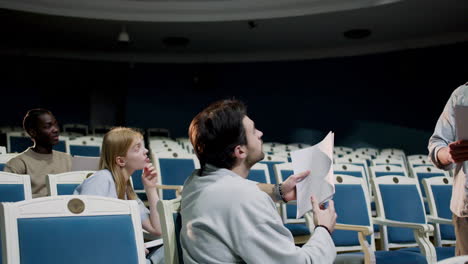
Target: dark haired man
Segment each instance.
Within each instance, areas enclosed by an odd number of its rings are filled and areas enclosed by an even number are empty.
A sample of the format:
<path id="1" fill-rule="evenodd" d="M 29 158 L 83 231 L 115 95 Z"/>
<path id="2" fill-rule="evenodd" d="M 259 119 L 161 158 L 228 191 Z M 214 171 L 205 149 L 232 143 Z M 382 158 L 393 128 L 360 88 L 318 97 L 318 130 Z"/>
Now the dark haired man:
<path id="1" fill-rule="evenodd" d="M 312 200 L 317 227 L 308 242 L 301 248 L 295 246 L 292 234 L 284 226 L 275 206 L 275 201 L 295 199 L 295 184 L 310 172 L 305 172 L 288 178 L 283 185 L 276 188 L 266 185 L 261 185 L 246 179 L 252 166 L 264 157 L 262 150 L 262 132 L 255 128 L 254 122 L 247 116 L 245 107 L 241 102 L 234 100 L 225 100 L 214 103 L 200 113 L 193 119 L 189 129 L 189 136 L 202 167 L 185 181 L 182 197 L 181 213 L 182 217 L 181 243 L 182 244 L 184 263 L 333 263 L 336 256 L 335 247 L 330 235 L 336 223 L 336 214 L 331 200 L 327 209 L 320 209 L 316 201 Z M 280 190 L 276 194 L 273 190 Z"/>
<path id="2" fill-rule="evenodd" d="M 59 140 L 59 129 L 57 121 L 51 112 L 45 109 L 37 109 L 29 110 L 23 120 L 23 127 L 35 144 L 8 162 L 3 171 L 19 174 L 26 174 L 30 175 L 33 198 L 47 196 L 46 181 L 47 174 L 56 174 L 70 171 L 72 161 L 70 155 L 62 152 L 56 151 L 52 149 L 54 145 L 58 144 Z"/>

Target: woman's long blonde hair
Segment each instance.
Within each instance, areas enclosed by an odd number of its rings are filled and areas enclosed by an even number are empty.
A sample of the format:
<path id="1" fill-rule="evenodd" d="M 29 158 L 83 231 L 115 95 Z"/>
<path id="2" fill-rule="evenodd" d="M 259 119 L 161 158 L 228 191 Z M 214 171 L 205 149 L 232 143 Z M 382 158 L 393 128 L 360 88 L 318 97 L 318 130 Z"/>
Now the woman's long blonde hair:
<path id="1" fill-rule="evenodd" d="M 141 133 L 133 129 L 124 127 L 115 127 L 105 134 L 103 140 L 99 164 L 99 170 L 105 169 L 109 170 L 113 176 L 116 188 L 116 192 L 119 199 L 125 199 L 125 193 L 127 198 L 133 200 L 137 197 L 130 182 L 130 175 L 125 175 L 126 171 L 121 169 L 115 161 L 118 156 L 125 157 L 134 140 L 141 140 L 143 137 Z"/>

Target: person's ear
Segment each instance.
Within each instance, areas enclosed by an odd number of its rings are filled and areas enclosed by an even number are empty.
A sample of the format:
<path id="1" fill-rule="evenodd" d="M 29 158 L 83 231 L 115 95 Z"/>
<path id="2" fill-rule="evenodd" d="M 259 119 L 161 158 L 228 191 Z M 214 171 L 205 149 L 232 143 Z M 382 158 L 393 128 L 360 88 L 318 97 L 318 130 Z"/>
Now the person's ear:
<path id="1" fill-rule="evenodd" d="M 247 156 L 247 149 L 245 145 L 237 145 L 234 149 L 234 156 L 238 159 L 245 159 Z"/>
<path id="2" fill-rule="evenodd" d="M 30 138 L 35 138 L 37 135 L 37 133 L 35 129 L 30 129 L 26 132 L 32 137 Z"/>
<path id="3" fill-rule="evenodd" d="M 125 158 L 120 156 L 117 156 L 115 162 L 116 160 L 116 164 L 120 167 L 124 167 L 126 164 Z"/>

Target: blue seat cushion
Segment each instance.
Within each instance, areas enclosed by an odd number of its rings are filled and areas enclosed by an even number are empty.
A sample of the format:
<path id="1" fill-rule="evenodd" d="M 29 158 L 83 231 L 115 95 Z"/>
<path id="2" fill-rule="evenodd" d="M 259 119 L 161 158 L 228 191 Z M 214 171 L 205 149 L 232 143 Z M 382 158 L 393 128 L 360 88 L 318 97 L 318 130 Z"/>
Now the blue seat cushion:
<path id="1" fill-rule="evenodd" d="M 260 163 L 266 164 L 268 167 L 269 172 L 270 176 L 270 180 L 271 184 L 275 184 L 277 183 L 276 180 L 274 168 L 275 163 L 276 164 L 280 164 L 285 162 L 275 161 L 260 161 Z M 289 176 L 292 174 L 288 175 Z"/>
<path id="2" fill-rule="evenodd" d="M 335 191 L 334 199 L 336 212 L 339 216 L 338 220 L 340 224 L 345 224 L 365 226 L 370 226 L 369 214 L 367 204 L 363 187 L 359 184 L 339 184 L 335 186 Z M 358 233 L 354 231 L 342 230 L 335 230 L 332 235 L 333 240 L 336 246 L 346 246 L 359 245 Z M 353 199 L 348 198 L 353 196 Z M 370 244 L 370 237 L 368 237 Z"/>
<path id="3" fill-rule="evenodd" d="M 0 184 L 0 202 L 14 202 L 21 201 L 25 199 L 24 186 L 21 184 Z"/>
<path id="4" fill-rule="evenodd" d="M 452 190 L 452 185 L 436 185 L 432 186 L 432 190 L 435 200 L 437 215 L 442 218 L 451 219 L 452 217 L 452 213 L 450 209 L 450 202 Z M 440 230 L 442 240 L 454 240 L 456 239 L 453 225 L 440 225 Z"/>
<path id="5" fill-rule="evenodd" d="M 99 146 L 90 146 L 74 145 L 70 145 L 70 154 L 74 156 L 82 156 L 99 157 L 100 155 L 100 150 Z"/>
<path id="6" fill-rule="evenodd" d="M 59 264 L 78 264 L 82 263 L 93 264 L 111 263 L 118 264 L 138 263 L 138 258 L 135 240 L 135 236 L 131 216 L 129 215 L 112 215 L 110 216 L 90 216 L 68 217 L 28 218 L 18 219 L 18 234 L 21 264 L 33 264 L 38 263 Z"/>
<path id="7" fill-rule="evenodd" d="M 379 184 L 379 187 L 384 207 L 386 218 L 392 220 L 425 224 L 425 213 L 422 201 L 417 190 L 416 185 L 408 184 L 410 185 L 400 184 L 399 185 L 393 184 Z M 389 243 L 406 243 L 415 242 L 413 231 L 409 228 L 391 227 L 387 227 L 388 239 Z"/>
<path id="8" fill-rule="evenodd" d="M 394 264 L 396 263 L 401 264 L 427 264 L 426 258 L 422 255 L 415 252 L 407 251 L 375 251 L 376 263 L 379 264 Z M 339 254 L 339 258 L 337 257 L 340 261 L 334 263 L 340 264 L 342 263 L 344 264 L 357 263 L 364 263 L 364 258 L 362 252 L 357 252 L 355 253 L 347 253 Z M 359 262 L 359 258 L 356 257 L 359 256 L 362 262 Z"/>
<path id="9" fill-rule="evenodd" d="M 455 256 L 455 247 L 436 247 L 437 261 L 440 261 L 445 259 L 450 258 Z M 420 253 L 420 248 L 416 247 L 413 247 L 409 248 L 404 248 L 397 251 L 408 251 L 418 253 Z"/>
<path id="10" fill-rule="evenodd" d="M 141 177 L 142 177 L 142 170 L 137 170 L 130 176 L 132 177 L 132 181 L 134 189 L 135 190 L 144 190 L 144 185 L 143 185 Z"/>
<path id="11" fill-rule="evenodd" d="M 267 183 L 266 180 L 266 175 L 264 171 L 262 170 L 250 170 L 250 172 L 247 178 L 250 180 L 255 181 L 261 183 Z"/>
<path id="12" fill-rule="evenodd" d="M 310 233 L 309 229 L 306 224 L 302 223 L 293 223 L 291 224 L 285 224 L 285 227 L 291 232 L 293 236 L 297 236 L 310 235 Z"/>
<path id="13" fill-rule="evenodd" d="M 57 184 L 57 194 L 60 195 L 72 195 L 74 191 L 79 184 Z"/>
<path id="14" fill-rule="evenodd" d="M 182 186 L 187 178 L 191 175 L 195 168 L 194 160 L 190 159 L 178 159 L 164 158 L 160 158 L 159 163 L 161 171 L 161 175 L 160 176 L 163 184 L 168 185 L 178 185 Z M 173 190 L 163 190 L 163 199 L 168 200 L 176 198 L 176 192 Z"/>

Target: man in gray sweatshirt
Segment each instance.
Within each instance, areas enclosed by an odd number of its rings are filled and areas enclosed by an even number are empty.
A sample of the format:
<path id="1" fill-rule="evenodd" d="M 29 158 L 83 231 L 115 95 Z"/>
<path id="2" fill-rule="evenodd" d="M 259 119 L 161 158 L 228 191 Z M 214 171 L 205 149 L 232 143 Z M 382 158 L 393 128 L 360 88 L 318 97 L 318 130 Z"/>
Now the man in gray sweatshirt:
<path id="1" fill-rule="evenodd" d="M 182 228 L 180 238 L 183 251 L 183 259 L 186 264 L 200 263 L 333 263 L 337 254 L 331 237 L 336 221 L 336 214 L 331 200 L 327 209 L 320 209 L 318 203 L 312 198 L 316 228 L 308 242 L 303 247 L 296 247 L 291 232 L 285 228 L 275 206 L 275 202 L 292 200 L 296 198 L 295 184 L 309 174 L 308 172 L 290 176 L 282 185 L 278 186 L 257 183 L 246 179 L 252 166 L 264 157 L 261 138 L 263 133 L 255 128 L 254 122 L 247 116 L 245 107 L 241 102 L 234 100 L 225 100 L 214 103 L 202 111 L 193 119 L 189 129 L 189 136 L 202 168 L 196 171 L 185 182 L 182 194 Z"/>

